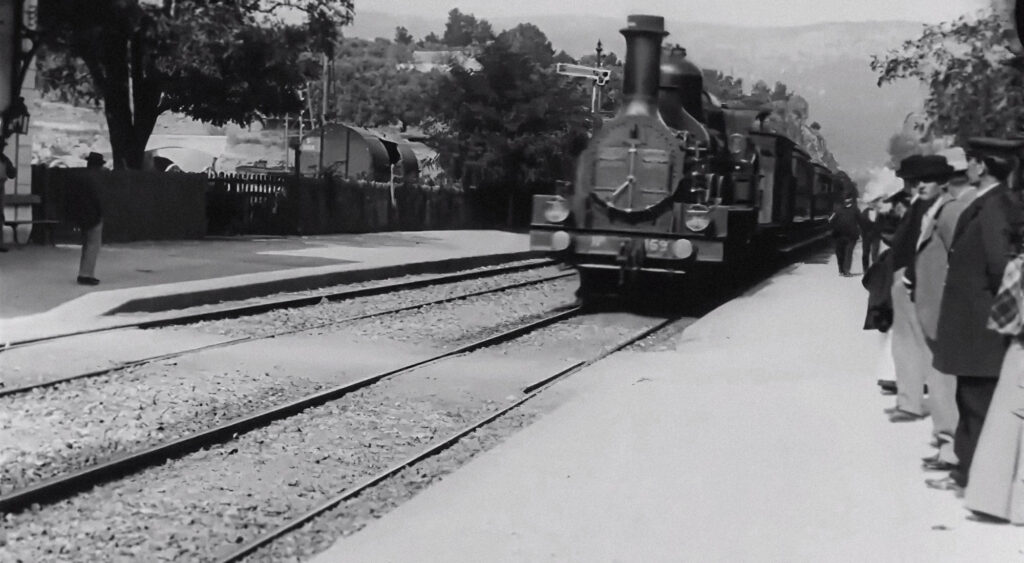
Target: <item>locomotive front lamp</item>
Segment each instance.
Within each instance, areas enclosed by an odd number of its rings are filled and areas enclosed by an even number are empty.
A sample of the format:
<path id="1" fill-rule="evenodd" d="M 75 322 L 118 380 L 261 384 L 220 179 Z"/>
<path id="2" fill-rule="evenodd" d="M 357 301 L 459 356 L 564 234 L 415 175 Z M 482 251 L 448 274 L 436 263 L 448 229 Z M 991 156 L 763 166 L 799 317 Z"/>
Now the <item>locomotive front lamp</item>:
<path id="1" fill-rule="evenodd" d="M 710 209 L 703 205 L 697 204 L 689 206 L 686 210 L 684 221 L 687 228 L 694 232 L 700 232 L 705 230 L 710 226 L 711 220 Z"/>
<path id="2" fill-rule="evenodd" d="M 561 252 L 568 249 L 571 245 L 572 239 L 570 234 L 565 231 L 557 231 L 552 235 L 551 242 L 552 250 Z"/>
<path id="3" fill-rule="evenodd" d="M 566 199 L 559 196 L 556 196 L 548 200 L 544 213 L 544 217 L 548 222 L 555 223 L 560 223 L 566 220 L 570 213 L 569 205 Z"/>

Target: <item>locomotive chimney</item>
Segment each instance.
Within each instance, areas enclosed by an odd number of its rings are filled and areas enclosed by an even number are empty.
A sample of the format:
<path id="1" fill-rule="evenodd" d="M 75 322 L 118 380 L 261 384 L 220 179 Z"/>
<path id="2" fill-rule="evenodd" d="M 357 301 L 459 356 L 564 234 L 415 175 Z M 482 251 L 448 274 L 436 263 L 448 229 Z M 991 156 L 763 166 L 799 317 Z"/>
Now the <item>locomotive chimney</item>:
<path id="1" fill-rule="evenodd" d="M 641 15 L 632 15 L 627 17 L 627 27 L 619 31 L 626 38 L 626 58 L 624 72 L 623 90 L 624 104 L 620 115 L 645 115 L 658 116 L 657 104 L 659 81 L 659 72 L 662 40 L 668 34 L 664 29 L 664 18 L 659 16 Z"/>

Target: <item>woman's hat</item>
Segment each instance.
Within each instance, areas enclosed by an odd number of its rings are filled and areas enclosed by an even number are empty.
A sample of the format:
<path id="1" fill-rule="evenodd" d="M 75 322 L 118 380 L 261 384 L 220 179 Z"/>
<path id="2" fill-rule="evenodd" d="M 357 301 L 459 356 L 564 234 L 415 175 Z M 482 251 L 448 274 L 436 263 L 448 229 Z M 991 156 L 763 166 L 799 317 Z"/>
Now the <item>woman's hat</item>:
<path id="1" fill-rule="evenodd" d="M 951 175 L 954 171 L 953 167 L 949 165 L 945 157 L 940 155 L 931 155 L 925 156 L 917 155 L 913 155 L 901 161 L 900 169 L 897 173 L 897 176 L 907 180 L 942 180 Z"/>

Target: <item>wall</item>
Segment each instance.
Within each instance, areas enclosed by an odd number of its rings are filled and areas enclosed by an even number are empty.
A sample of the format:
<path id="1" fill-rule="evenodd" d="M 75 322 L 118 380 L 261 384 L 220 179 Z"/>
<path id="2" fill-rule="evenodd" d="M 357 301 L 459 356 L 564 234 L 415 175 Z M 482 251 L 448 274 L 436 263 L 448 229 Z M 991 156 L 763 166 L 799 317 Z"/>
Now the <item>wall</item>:
<path id="1" fill-rule="evenodd" d="M 55 231 L 57 241 L 78 242 L 77 227 L 69 222 L 68 191 L 77 188 L 85 176 L 92 176 L 98 189 L 104 220 L 103 238 L 105 242 L 128 242 L 144 240 L 173 240 L 201 238 L 206 235 L 206 196 L 208 180 L 205 175 L 126 170 L 50 169 L 38 166 L 33 171 L 35 192 L 42 196 L 48 217 L 62 221 Z"/>

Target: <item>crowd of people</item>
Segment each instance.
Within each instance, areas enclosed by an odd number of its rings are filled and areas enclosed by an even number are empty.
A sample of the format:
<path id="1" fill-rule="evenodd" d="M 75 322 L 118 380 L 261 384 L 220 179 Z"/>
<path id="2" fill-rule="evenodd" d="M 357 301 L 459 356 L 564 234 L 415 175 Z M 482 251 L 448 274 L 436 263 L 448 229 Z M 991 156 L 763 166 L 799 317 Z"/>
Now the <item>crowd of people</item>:
<path id="1" fill-rule="evenodd" d="M 884 393 L 896 395 L 896 405 L 886 411 L 893 424 L 931 418 L 934 454 L 922 460 L 922 470 L 948 475 L 924 480 L 932 488 L 952 491 L 965 500 L 971 519 L 1024 524 L 1024 244 L 1024 198 L 1011 175 L 1016 163 L 980 139 L 963 148 L 955 147 L 930 156 L 913 155 L 901 161 L 897 175 L 904 180 L 904 189 L 859 211 L 848 201 L 832 218 L 841 275 L 850 275 L 851 238 L 856 225 L 863 245 L 864 284 L 869 292 L 865 329 L 881 330 L 886 337 L 886 373 L 879 381 Z M 879 253 L 881 241 L 888 247 Z"/>

